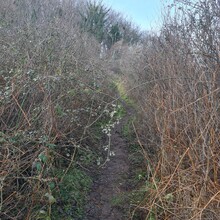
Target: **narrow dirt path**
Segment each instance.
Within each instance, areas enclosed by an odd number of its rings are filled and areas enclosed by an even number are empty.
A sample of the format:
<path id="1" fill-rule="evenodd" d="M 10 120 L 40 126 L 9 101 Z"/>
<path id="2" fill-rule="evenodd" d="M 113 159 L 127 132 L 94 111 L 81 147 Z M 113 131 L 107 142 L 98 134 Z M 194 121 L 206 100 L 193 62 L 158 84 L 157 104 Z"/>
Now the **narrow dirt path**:
<path id="1" fill-rule="evenodd" d="M 127 114 L 121 120 L 119 124 L 115 126 L 111 133 L 111 149 L 115 154 L 103 167 L 98 170 L 98 174 L 95 180 L 93 185 L 92 190 L 89 196 L 86 208 L 86 216 L 85 220 L 120 220 L 127 219 L 126 215 L 123 210 L 118 207 L 113 205 L 112 201 L 119 196 L 127 191 L 126 186 L 126 178 L 129 174 L 128 146 L 124 137 L 123 139 L 122 130 L 123 126 L 127 123 L 132 114 L 132 110 L 128 108 L 125 104 L 123 104 L 126 110 Z"/>

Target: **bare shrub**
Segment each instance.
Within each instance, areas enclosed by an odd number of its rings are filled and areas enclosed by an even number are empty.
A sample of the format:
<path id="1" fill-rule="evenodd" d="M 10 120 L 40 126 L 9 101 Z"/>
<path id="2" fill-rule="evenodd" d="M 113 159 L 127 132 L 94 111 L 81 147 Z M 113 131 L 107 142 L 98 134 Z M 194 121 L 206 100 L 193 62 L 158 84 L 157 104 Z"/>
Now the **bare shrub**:
<path id="1" fill-rule="evenodd" d="M 61 159 L 65 161 L 62 165 L 65 175 L 73 162 L 77 149 L 83 147 L 87 142 L 95 143 L 95 138 L 91 130 L 90 125 L 97 121 L 108 102 L 112 101 L 108 78 L 105 72 L 105 63 L 100 58 L 100 45 L 95 39 L 80 30 L 77 1 L 31 1 L 27 0 L 1 2 L 0 33 L 1 50 L 0 105 L 0 141 L 1 145 L 0 164 L 0 218 L 5 219 L 37 219 L 40 211 L 45 212 L 48 217 L 51 213 L 51 203 L 53 199 L 51 192 L 51 183 L 57 187 L 61 179 L 57 179 L 53 170 L 58 166 Z"/>
<path id="2" fill-rule="evenodd" d="M 144 210 L 146 219 L 219 219 L 219 155 L 219 129 L 220 125 L 219 104 L 219 19 L 219 7 L 215 2 L 209 1 L 175 1 L 166 18 L 160 36 L 153 36 L 147 39 L 138 58 L 127 60 L 126 67 L 129 71 L 126 77 L 130 84 L 127 90 L 139 107 L 139 121 L 134 125 L 137 132 L 138 141 L 148 154 L 149 164 L 146 168 L 150 175 L 146 187 L 146 200 L 141 202 L 134 210 Z"/>

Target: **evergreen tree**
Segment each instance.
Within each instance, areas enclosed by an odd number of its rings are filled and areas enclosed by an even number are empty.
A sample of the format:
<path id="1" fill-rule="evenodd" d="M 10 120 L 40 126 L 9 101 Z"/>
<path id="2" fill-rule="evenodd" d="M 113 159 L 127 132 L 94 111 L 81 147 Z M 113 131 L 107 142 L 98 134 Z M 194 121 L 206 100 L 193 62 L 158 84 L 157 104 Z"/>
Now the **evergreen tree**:
<path id="1" fill-rule="evenodd" d="M 82 19 L 82 26 L 84 30 L 90 33 L 96 37 L 96 38 L 100 43 L 104 41 L 108 24 L 108 14 L 110 10 L 110 9 L 106 7 L 100 2 L 95 2 L 97 1 L 91 2 L 93 1 L 88 1 L 86 4 L 86 8 L 84 13 L 81 13 Z"/>

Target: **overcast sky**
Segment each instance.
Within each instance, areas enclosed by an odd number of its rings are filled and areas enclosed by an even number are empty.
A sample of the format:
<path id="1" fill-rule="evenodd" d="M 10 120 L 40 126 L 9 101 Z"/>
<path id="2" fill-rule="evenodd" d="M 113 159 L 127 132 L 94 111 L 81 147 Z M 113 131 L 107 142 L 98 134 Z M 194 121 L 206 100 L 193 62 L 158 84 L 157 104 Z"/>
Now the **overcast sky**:
<path id="1" fill-rule="evenodd" d="M 130 19 L 136 24 L 143 30 L 159 30 L 159 29 L 161 22 L 161 11 L 163 7 L 162 6 L 162 2 L 166 3 L 166 0 L 103 0 L 102 2 L 106 5 L 110 6 L 113 9 L 118 12 L 120 12 L 125 15 L 128 19 Z"/>

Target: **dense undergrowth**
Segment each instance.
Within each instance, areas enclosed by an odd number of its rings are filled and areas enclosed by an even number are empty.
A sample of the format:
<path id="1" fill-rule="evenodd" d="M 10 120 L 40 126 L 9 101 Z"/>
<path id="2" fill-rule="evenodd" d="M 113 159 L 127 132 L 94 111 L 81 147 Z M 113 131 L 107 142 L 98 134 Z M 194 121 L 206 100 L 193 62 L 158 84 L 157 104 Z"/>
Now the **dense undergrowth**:
<path id="1" fill-rule="evenodd" d="M 144 155 L 148 163 L 144 171 L 148 174 L 145 189 L 145 199 L 137 205 L 136 211 L 145 212 L 145 219 L 219 219 L 219 183 L 219 116 L 219 39 L 219 12 L 220 8 L 217 3 L 209 1 L 176 1 L 170 7 L 165 17 L 163 26 L 160 35 L 149 37 L 142 46 L 132 51 L 126 51 L 127 56 L 123 57 L 122 66 L 127 87 L 127 93 L 135 102 L 138 113 L 138 121 L 134 125 L 137 141 L 144 151 Z"/>
<path id="2" fill-rule="evenodd" d="M 83 170 L 99 158 L 99 138 L 96 134 L 97 123 L 108 119 L 113 108 L 111 104 L 114 100 L 114 95 L 110 86 L 111 82 L 107 75 L 105 61 L 100 59 L 100 47 L 98 41 L 79 29 L 76 5 L 72 3 L 60 5 L 58 1 L 42 1 L 38 4 L 33 1 L 7 1 L 1 3 L 1 41 L 0 114 L 1 174 L 0 219 L 63 219 L 82 218 L 85 195 L 89 188 L 91 180 Z M 110 113 L 106 114 L 106 108 Z M 98 131 L 101 133 L 101 126 Z"/>
<path id="3" fill-rule="evenodd" d="M 88 167 L 105 162 L 109 155 L 103 154 L 103 147 L 99 145 L 103 132 L 108 135 L 110 127 L 125 114 L 118 101 L 122 99 L 134 108 L 137 120 L 131 120 L 123 130 L 129 144 L 132 165 L 131 186 L 137 189 L 125 196 L 127 202 L 131 204 L 130 215 L 132 219 L 187 219 L 219 219 L 220 184 L 219 171 L 219 83 L 220 55 L 219 50 L 220 38 L 219 15 L 220 8 L 216 1 L 176 1 L 167 8 L 160 34 L 142 34 L 128 22 L 115 12 L 109 15 L 107 22 L 98 33 L 96 27 L 91 27 L 85 9 L 86 1 L 62 1 L 50 0 L 45 1 L 9 0 L 0 2 L 0 40 L 1 44 L 0 101 L 0 219 L 82 219 L 86 194 L 89 190 L 92 181 L 88 174 Z M 108 14 L 105 7 L 96 6 L 92 2 L 89 6 L 100 10 L 100 19 Z M 121 203 L 120 198 L 115 198 L 113 204 Z"/>

